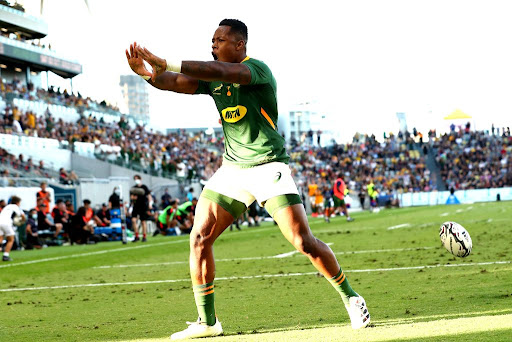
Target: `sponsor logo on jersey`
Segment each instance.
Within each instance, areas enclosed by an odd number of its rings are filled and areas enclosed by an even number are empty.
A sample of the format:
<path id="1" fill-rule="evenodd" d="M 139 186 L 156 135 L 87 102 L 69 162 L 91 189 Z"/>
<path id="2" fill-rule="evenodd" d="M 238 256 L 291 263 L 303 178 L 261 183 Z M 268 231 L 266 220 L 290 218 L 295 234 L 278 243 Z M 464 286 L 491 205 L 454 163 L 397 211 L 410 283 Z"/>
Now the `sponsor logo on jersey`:
<path id="1" fill-rule="evenodd" d="M 214 95 L 221 95 L 221 90 L 223 86 L 223 84 L 220 84 L 218 87 L 214 88 L 213 92 L 211 93 Z"/>
<path id="2" fill-rule="evenodd" d="M 247 112 L 247 108 L 243 106 L 239 105 L 235 107 L 228 107 L 222 110 L 222 116 L 224 120 L 225 121 L 229 123 L 234 123 L 240 120 L 245 116 Z"/>
<path id="3" fill-rule="evenodd" d="M 234 89 L 235 88 L 239 88 L 240 86 L 240 84 L 234 83 L 233 84 Z"/>

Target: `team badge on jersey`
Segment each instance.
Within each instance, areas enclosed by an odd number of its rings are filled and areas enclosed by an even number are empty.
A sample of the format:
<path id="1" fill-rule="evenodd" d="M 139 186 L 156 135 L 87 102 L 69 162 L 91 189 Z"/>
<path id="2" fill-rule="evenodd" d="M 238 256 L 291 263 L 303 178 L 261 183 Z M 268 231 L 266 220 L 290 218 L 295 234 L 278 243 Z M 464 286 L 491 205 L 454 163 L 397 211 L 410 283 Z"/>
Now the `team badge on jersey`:
<path id="1" fill-rule="evenodd" d="M 222 91 L 223 84 L 220 84 L 218 87 L 214 88 L 214 90 L 212 92 L 213 95 L 221 95 L 221 91 Z"/>
<path id="2" fill-rule="evenodd" d="M 229 123 L 234 123 L 240 120 L 245 116 L 247 112 L 247 108 L 243 106 L 239 105 L 235 107 L 228 107 L 222 110 L 222 116 L 224 120 L 225 121 Z"/>

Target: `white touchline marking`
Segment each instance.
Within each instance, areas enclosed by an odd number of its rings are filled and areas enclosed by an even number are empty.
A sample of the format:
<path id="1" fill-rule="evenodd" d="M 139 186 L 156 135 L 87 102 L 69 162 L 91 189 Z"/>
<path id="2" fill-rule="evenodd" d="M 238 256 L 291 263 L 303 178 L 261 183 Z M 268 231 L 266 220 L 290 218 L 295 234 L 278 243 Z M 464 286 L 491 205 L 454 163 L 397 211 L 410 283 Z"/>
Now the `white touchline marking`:
<path id="1" fill-rule="evenodd" d="M 403 228 L 411 226 L 411 224 L 409 223 L 404 223 L 406 224 L 401 224 L 389 227 L 386 229 L 391 230 L 401 228 Z"/>
<path id="2" fill-rule="evenodd" d="M 469 206 L 469 207 L 465 209 L 468 210 L 468 211 L 473 209 L 473 206 Z"/>
<path id="3" fill-rule="evenodd" d="M 345 252 L 335 252 L 334 254 L 338 255 L 353 254 L 359 254 L 374 253 L 395 252 L 410 251 L 421 250 L 425 250 L 437 248 L 438 247 L 414 247 L 410 248 L 406 248 L 392 249 L 370 250 L 351 251 Z"/>
<path id="4" fill-rule="evenodd" d="M 450 215 L 448 214 L 450 213 L 446 212 L 439 215 L 442 217 L 444 217 Z"/>
<path id="5" fill-rule="evenodd" d="M 3 265 L 0 265 L 0 268 L 20 266 L 23 265 L 39 263 L 43 262 L 61 260 L 65 259 L 82 257 L 86 256 L 106 254 L 107 253 L 118 252 L 143 248 L 158 246 L 162 245 L 179 243 L 183 242 L 187 242 L 190 240 L 176 240 L 158 243 L 141 245 L 136 246 L 132 247 L 126 247 L 114 249 L 83 253 L 57 257 L 47 258 L 15 263 L 11 263 Z"/>
<path id="6" fill-rule="evenodd" d="M 457 208 L 456 213 L 460 213 L 464 211 L 465 210 L 459 209 L 458 210 Z"/>
<path id="7" fill-rule="evenodd" d="M 151 263 L 141 264 L 132 264 L 110 265 L 98 266 L 92 267 L 95 269 L 126 268 L 137 267 L 160 266 L 163 266 L 181 264 L 188 264 L 190 261 L 174 261 L 172 262 Z M 390 252 L 399 252 L 404 251 L 423 250 L 432 249 L 438 247 L 416 247 L 412 248 L 385 249 L 375 250 L 361 250 L 357 251 L 337 252 L 333 253 L 338 255 L 351 254 L 381 253 Z M 224 262 L 243 261 L 260 260 L 269 259 L 284 258 L 283 254 L 284 255 L 291 256 L 298 252 L 294 251 L 273 256 L 247 257 L 238 258 L 216 259 L 215 262 Z M 328 243 L 328 245 L 332 245 L 334 243 Z"/>
<path id="8" fill-rule="evenodd" d="M 274 258 L 283 258 L 291 256 L 300 252 L 296 250 L 295 251 L 279 254 L 275 256 L 271 257 Z M 330 246 L 330 245 L 334 244 L 331 242 L 330 243 L 326 243 L 326 245 Z"/>
<path id="9" fill-rule="evenodd" d="M 490 218 L 486 221 L 489 223 L 493 221 L 493 220 L 494 219 Z"/>
<path id="10" fill-rule="evenodd" d="M 53 289 L 79 288 L 82 287 L 95 287 L 110 286 L 133 285 L 155 284 L 164 283 L 189 282 L 189 278 L 185 279 L 172 279 L 164 280 L 142 281 L 107 283 L 80 284 L 72 285 L 44 286 L 40 287 L 18 288 L 14 288 L 0 289 L 0 292 L 29 291 Z M 423 269 L 446 267 L 457 267 L 474 266 L 493 265 L 510 264 L 512 261 L 495 261 L 493 262 L 470 263 L 458 264 L 443 264 L 405 267 L 387 268 L 370 269 L 348 270 L 344 270 L 345 273 L 383 272 L 392 271 Z M 232 280 L 238 280 L 264 278 L 291 277 L 298 276 L 317 275 L 319 272 L 306 272 L 304 273 L 292 273 L 270 274 L 246 276 L 216 277 L 215 281 Z"/>

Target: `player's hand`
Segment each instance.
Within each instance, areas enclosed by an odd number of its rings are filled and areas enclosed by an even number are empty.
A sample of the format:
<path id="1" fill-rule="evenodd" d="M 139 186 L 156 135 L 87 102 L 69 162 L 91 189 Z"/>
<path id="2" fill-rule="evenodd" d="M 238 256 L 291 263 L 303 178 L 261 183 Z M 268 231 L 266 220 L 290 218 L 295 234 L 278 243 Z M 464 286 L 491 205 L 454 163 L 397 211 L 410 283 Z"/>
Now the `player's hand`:
<path id="1" fill-rule="evenodd" d="M 133 72 L 141 76 L 147 76 L 151 77 L 152 73 L 148 71 L 144 64 L 144 60 L 138 54 L 138 47 L 139 47 L 135 41 L 134 43 L 130 45 L 130 50 L 125 50 L 128 63 Z"/>
<path id="2" fill-rule="evenodd" d="M 167 64 L 166 60 L 157 56 L 152 53 L 147 49 L 139 46 L 137 46 L 137 51 L 138 55 L 142 57 L 142 58 L 152 66 L 153 72 L 151 76 L 153 81 L 155 81 L 156 77 L 157 77 L 166 71 Z"/>

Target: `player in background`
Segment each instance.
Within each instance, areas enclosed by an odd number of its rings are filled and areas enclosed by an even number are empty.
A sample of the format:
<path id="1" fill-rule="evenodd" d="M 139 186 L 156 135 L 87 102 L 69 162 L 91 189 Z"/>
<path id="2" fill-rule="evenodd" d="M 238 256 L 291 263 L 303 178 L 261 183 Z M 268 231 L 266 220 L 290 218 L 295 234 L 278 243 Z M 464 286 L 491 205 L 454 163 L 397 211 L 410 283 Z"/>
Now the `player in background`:
<path id="1" fill-rule="evenodd" d="M 347 222 L 352 222 L 354 219 L 350 217 L 346 206 L 345 199 L 345 195 L 347 190 L 346 185 L 343 179 L 343 175 L 340 174 L 334 183 L 333 190 L 333 194 L 334 206 L 333 208 L 335 214 L 340 211 L 345 215 Z"/>
<path id="2" fill-rule="evenodd" d="M 175 216 L 178 206 L 178 200 L 171 200 L 167 203 L 170 204 L 162 210 L 158 215 L 156 219 L 157 224 L 157 228 L 154 233 L 153 237 L 154 236 L 160 233 L 163 235 L 181 235 L 174 229 L 177 224 L 175 221 Z"/>
<path id="3" fill-rule="evenodd" d="M 4 236 L 5 236 L 7 242 L 5 246 L 2 261 L 13 261 L 10 257 L 10 252 L 12 248 L 14 241 L 14 237 L 15 233 L 13 227 L 13 221 L 16 216 L 21 216 L 23 221 L 26 221 L 26 216 L 20 208 L 21 199 L 15 195 L 11 199 L 11 203 L 4 207 L 0 214 L 0 244 L 3 240 Z"/>
<path id="4" fill-rule="evenodd" d="M 325 186 L 323 187 L 324 205 L 325 210 L 324 214 L 324 218 L 327 223 L 330 223 L 330 217 L 333 213 L 334 202 L 333 197 L 333 191 L 329 186 Z"/>
<path id="5" fill-rule="evenodd" d="M 190 271 L 199 318 L 186 329 L 171 336 L 173 340 L 221 335 L 223 331 L 215 312 L 214 299 L 214 289 L 215 266 L 213 252 L 213 244 L 220 234 L 256 200 L 266 209 L 277 223 L 283 235 L 296 249 L 308 257 L 312 263 L 331 283 L 341 296 L 343 303 L 349 314 L 354 329 L 368 326 L 370 318 L 364 299 L 352 289 L 333 252 L 327 245 L 314 237 L 309 227 L 306 214 L 288 165 L 289 157 L 284 148 L 285 142 L 276 127 L 278 115 L 277 106 L 277 84 L 268 66 L 261 61 L 246 55 L 247 29 L 245 23 L 232 19 L 226 19 L 221 21 L 213 36 L 212 43 L 212 54 L 215 61 L 206 62 L 192 61 L 174 61 L 162 59 L 134 43 L 126 53 L 128 62 L 133 71 L 144 78 L 153 86 L 159 89 L 189 94 L 208 94 L 213 98 L 220 114 L 225 140 L 225 151 L 222 165 L 207 183 L 198 201 L 193 229 L 190 238 Z M 146 69 L 143 59 L 152 66 L 152 74 Z"/>
<path id="6" fill-rule="evenodd" d="M 316 195 L 318 187 L 318 186 L 312 177 L 308 183 L 308 194 L 311 207 L 312 211 L 312 217 L 317 217 L 318 215 L 316 204 Z"/>

